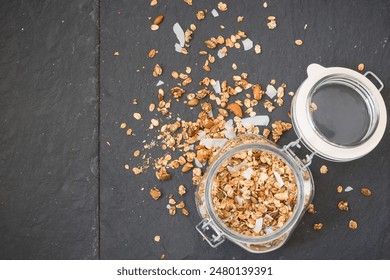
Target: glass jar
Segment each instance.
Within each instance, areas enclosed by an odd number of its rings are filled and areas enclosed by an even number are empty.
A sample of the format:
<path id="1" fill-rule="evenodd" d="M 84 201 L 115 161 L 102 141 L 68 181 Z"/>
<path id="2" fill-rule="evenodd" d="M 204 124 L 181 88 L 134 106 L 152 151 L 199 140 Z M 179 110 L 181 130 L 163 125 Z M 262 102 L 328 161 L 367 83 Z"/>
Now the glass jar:
<path id="1" fill-rule="evenodd" d="M 208 168 L 203 176 L 196 193 L 196 203 L 199 214 L 203 220 L 196 227 L 199 232 L 212 247 L 217 247 L 227 239 L 247 250 L 254 253 L 262 253 L 274 250 L 282 246 L 291 235 L 312 200 L 314 193 L 314 184 L 312 175 L 308 167 L 315 155 L 331 161 L 349 161 L 362 157 L 368 153 L 378 144 L 384 133 L 387 119 L 386 108 L 380 92 L 383 88 L 383 84 L 373 72 L 367 72 L 363 75 L 353 70 L 337 67 L 325 68 L 317 64 L 310 64 L 307 70 L 308 78 L 301 84 L 292 101 L 291 112 L 293 127 L 299 139 L 281 147 L 261 136 L 252 134 L 242 135 L 230 140 L 210 159 Z M 290 217 L 281 228 L 268 232 L 262 236 L 248 236 L 240 233 L 226 226 L 216 213 L 214 209 L 211 193 L 215 176 L 220 168 L 231 156 L 240 152 L 250 150 L 264 151 L 279 157 L 293 172 L 296 180 L 297 192 L 297 200 L 292 213 Z M 303 161 L 297 157 L 291 148 L 301 148 L 301 142 L 310 152 Z M 379 89 L 366 77 L 371 76 L 377 80 L 380 85 Z"/>

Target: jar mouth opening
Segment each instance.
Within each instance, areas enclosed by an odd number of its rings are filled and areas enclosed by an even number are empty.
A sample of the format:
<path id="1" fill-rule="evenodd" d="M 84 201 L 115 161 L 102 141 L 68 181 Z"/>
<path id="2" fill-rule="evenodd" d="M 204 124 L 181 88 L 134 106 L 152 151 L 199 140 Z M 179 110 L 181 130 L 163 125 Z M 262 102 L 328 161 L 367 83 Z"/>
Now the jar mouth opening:
<path id="1" fill-rule="evenodd" d="M 373 135 L 378 125 L 379 113 L 378 106 L 366 85 L 352 76 L 345 74 L 332 74 L 324 77 L 317 82 L 310 91 L 307 100 L 306 109 L 309 115 L 309 123 L 316 134 L 329 144 L 341 148 L 352 148 L 363 144 Z"/>
<path id="2" fill-rule="evenodd" d="M 289 155 L 282 150 L 269 144 L 257 143 L 250 143 L 246 144 L 243 144 L 233 148 L 220 157 L 211 165 L 209 173 L 207 176 L 205 184 L 205 204 L 210 217 L 220 229 L 227 237 L 233 238 L 239 241 L 251 243 L 258 242 L 264 242 L 271 241 L 280 237 L 290 230 L 295 227 L 300 217 L 304 207 L 304 196 L 303 185 L 304 187 L 302 176 L 299 172 L 301 172 L 295 160 Z M 240 233 L 228 227 L 215 212 L 211 194 L 213 187 L 213 182 L 218 171 L 224 162 L 234 155 L 245 150 L 265 151 L 273 154 L 278 157 L 292 170 L 296 180 L 297 190 L 297 201 L 292 214 L 282 227 L 270 233 L 268 233 L 262 236 L 248 236 Z"/>

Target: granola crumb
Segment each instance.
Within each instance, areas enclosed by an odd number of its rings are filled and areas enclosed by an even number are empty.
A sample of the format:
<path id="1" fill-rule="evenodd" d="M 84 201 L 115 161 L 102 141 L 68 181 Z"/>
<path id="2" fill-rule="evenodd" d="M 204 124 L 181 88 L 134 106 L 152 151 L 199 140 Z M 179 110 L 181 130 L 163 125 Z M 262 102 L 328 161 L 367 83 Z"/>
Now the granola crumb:
<path id="1" fill-rule="evenodd" d="M 354 220 L 350 220 L 349 223 L 349 228 L 353 230 L 357 229 L 358 225 L 356 221 Z"/>
<path id="2" fill-rule="evenodd" d="M 343 188 L 340 184 L 337 188 L 337 192 L 340 193 L 342 193 L 343 189 Z"/>
<path id="3" fill-rule="evenodd" d="M 227 4 L 223 2 L 219 2 L 218 5 L 218 9 L 221 11 L 226 11 L 228 8 Z"/>
<path id="4" fill-rule="evenodd" d="M 244 20 L 244 16 L 238 16 L 237 18 L 237 22 L 242 22 Z"/>
<path id="5" fill-rule="evenodd" d="M 339 210 L 343 211 L 347 211 L 349 210 L 348 206 L 348 202 L 344 201 L 340 201 L 338 204 L 338 206 Z"/>
<path id="6" fill-rule="evenodd" d="M 155 187 L 151 189 L 149 193 L 151 197 L 155 200 L 158 200 L 161 196 L 161 191 L 157 188 Z"/>
<path id="7" fill-rule="evenodd" d="M 368 197 L 372 195 L 372 193 L 370 189 L 366 187 L 362 188 L 361 189 L 361 194 L 366 197 Z"/>
<path id="8" fill-rule="evenodd" d="M 315 209 L 314 204 L 309 204 L 307 211 L 309 214 L 314 214 L 315 213 Z"/>
<path id="9" fill-rule="evenodd" d="M 157 234 L 154 238 L 155 243 L 156 242 L 160 242 L 160 238 L 162 238 L 158 235 Z"/>
<path id="10" fill-rule="evenodd" d="M 178 188 L 178 193 L 182 196 L 186 193 L 186 189 L 184 185 L 180 185 Z"/>
<path id="11" fill-rule="evenodd" d="M 320 168 L 320 173 L 322 174 L 326 174 L 328 171 L 328 169 L 326 165 L 322 165 Z"/>
<path id="12" fill-rule="evenodd" d="M 323 224 L 321 223 L 316 223 L 313 225 L 313 229 L 317 231 L 318 231 L 322 230 L 323 226 Z"/>
<path id="13" fill-rule="evenodd" d="M 114 54 L 114 56 L 119 56 L 121 54 L 117 51 L 115 51 Z"/>

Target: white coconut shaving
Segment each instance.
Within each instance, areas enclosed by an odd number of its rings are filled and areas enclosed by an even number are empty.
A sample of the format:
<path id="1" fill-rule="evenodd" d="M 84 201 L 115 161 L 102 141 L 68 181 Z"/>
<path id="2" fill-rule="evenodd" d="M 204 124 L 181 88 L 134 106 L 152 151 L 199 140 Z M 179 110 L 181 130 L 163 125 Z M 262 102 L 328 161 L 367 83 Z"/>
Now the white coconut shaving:
<path id="1" fill-rule="evenodd" d="M 245 127 L 248 127 L 252 125 L 262 126 L 266 126 L 269 124 L 270 120 L 269 116 L 265 115 L 260 115 L 258 116 L 244 118 L 241 120 L 241 124 Z"/>
<path id="2" fill-rule="evenodd" d="M 255 226 L 253 230 L 254 232 L 259 233 L 261 231 L 263 223 L 263 218 L 258 218 L 256 221 Z"/>
<path id="3" fill-rule="evenodd" d="M 267 214 L 263 217 L 266 218 L 272 221 L 273 220 L 272 216 L 271 216 L 268 214 Z"/>
<path id="4" fill-rule="evenodd" d="M 241 196 L 236 196 L 236 199 L 240 207 L 241 205 L 242 207 L 243 202 L 243 198 L 239 197 Z"/>
<path id="5" fill-rule="evenodd" d="M 194 148 L 194 144 L 192 144 L 188 146 L 188 149 L 193 150 Z"/>
<path id="6" fill-rule="evenodd" d="M 219 14 L 216 9 L 213 9 L 211 12 L 214 17 L 218 17 L 219 15 Z"/>
<path id="7" fill-rule="evenodd" d="M 274 86 L 270 85 L 267 85 L 266 92 L 266 93 L 270 98 L 274 98 L 276 96 L 277 92 L 277 91 Z"/>
<path id="8" fill-rule="evenodd" d="M 194 161 L 196 166 L 200 168 L 204 167 L 203 166 L 201 162 L 200 164 L 200 162 L 195 156 Z"/>
<path id="9" fill-rule="evenodd" d="M 280 175 L 275 171 L 274 170 L 274 175 L 280 187 L 281 187 L 285 184 L 284 183 Z"/>
<path id="10" fill-rule="evenodd" d="M 271 228 L 273 227 L 267 226 L 265 229 L 265 231 L 266 235 L 271 234 L 275 231 Z"/>
<path id="11" fill-rule="evenodd" d="M 246 40 L 242 40 L 242 42 L 244 50 L 245 51 L 249 50 L 253 48 L 253 41 L 248 38 L 244 39 Z"/>
<path id="12" fill-rule="evenodd" d="M 219 80 L 217 80 L 216 82 L 215 80 L 215 85 L 213 85 L 213 88 L 215 92 L 216 93 L 220 94 L 221 92 L 221 88 Z"/>
<path id="13" fill-rule="evenodd" d="M 255 171 L 250 167 L 247 169 L 243 172 L 242 171 L 242 175 L 246 180 L 250 180 L 253 172 Z"/>
<path id="14" fill-rule="evenodd" d="M 223 53 L 221 48 L 220 50 L 219 48 L 217 55 L 219 58 L 222 58 L 226 56 L 227 55 Z"/>
<path id="15" fill-rule="evenodd" d="M 179 53 L 182 53 L 182 48 L 179 43 L 175 43 L 175 51 Z"/>
<path id="16" fill-rule="evenodd" d="M 247 160 L 246 159 L 244 160 L 239 164 L 235 166 L 231 167 L 233 166 L 227 166 L 228 171 L 230 172 L 234 172 L 238 170 L 247 163 Z"/>
<path id="17" fill-rule="evenodd" d="M 233 120 L 231 119 L 229 120 L 225 123 L 225 130 L 223 132 L 226 138 L 231 139 L 235 138 L 236 136 L 235 131 L 234 133 Z"/>
<path id="18" fill-rule="evenodd" d="M 179 41 L 181 47 L 184 47 L 185 43 L 185 36 L 184 32 L 179 23 L 176 22 L 173 27 L 173 30 L 176 35 L 176 36 Z M 181 53 L 181 50 L 180 51 Z"/>
<path id="19" fill-rule="evenodd" d="M 353 188 L 349 186 L 347 186 L 344 191 L 347 192 L 353 191 Z"/>
<path id="20" fill-rule="evenodd" d="M 223 146 L 227 141 L 227 139 L 217 138 L 215 139 L 202 139 L 200 143 L 200 145 L 202 145 L 206 147 L 208 149 L 210 149 L 214 147 L 219 147 L 219 148 Z"/>
<path id="21" fill-rule="evenodd" d="M 206 132 L 205 131 L 201 131 L 198 135 L 198 140 L 201 140 L 205 138 L 206 136 Z"/>
<path id="22" fill-rule="evenodd" d="M 171 206 L 170 204 L 167 204 L 166 207 L 168 210 L 172 207 Z"/>
<path id="23" fill-rule="evenodd" d="M 209 111 L 208 114 L 209 117 L 212 118 L 214 117 L 213 112 L 214 111 Z"/>
<path id="24" fill-rule="evenodd" d="M 164 84 L 164 82 L 160 80 L 159 80 L 157 84 L 156 85 L 156 86 L 160 86 Z"/>

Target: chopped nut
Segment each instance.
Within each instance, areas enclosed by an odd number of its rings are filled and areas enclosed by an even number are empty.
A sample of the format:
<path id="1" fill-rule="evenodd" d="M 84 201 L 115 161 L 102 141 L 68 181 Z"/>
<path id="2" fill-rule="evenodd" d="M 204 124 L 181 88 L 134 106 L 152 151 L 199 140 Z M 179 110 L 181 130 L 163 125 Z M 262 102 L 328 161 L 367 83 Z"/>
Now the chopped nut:
<path id="1" fill-rule="evenodd" d="M 169 215 L 174 216 L 176 213 L 176 207 L 171 205 L 169 209 Z"/>
<path id="2" fill-rule="evenodd" d="M 188 4 L 190 6 L 192 6 L 192 0 L 184 0 L 184 2 Z"/>
<path id="3" fill-rule="evenodd" d="M 190 100 L 186 103 L 190 106 L 194 106 L 198 105 L 199 101 L 197 98 L 195 98 Z"/>
<path id="4" fill-rule="evenodd" d="M 218 9 L 221 11 L 226 11 L 228 7 L 226 3 L 220 2 L 218 4 Z"/>
<path id="5" fill-rule="evenodd" d="M 355 230 L 358 226 L 357 222 L 354 220 L 350 220 L 349 223 L 349 228 L 353 230 Z"/>
<path id="6" fill-rule="evenodd" d="M 344 201 L 340 201 L 338 204 L 338 206 L 339 210 L 343 211 L 347 211 L 349 210 L 348 206 L 348 202 Z"/>
<path id="7" fill-rule="evenodd" d="M 172 198 L 169 199 L 169 204 L 174 205 L 176 204 L 176 201 Z"/>
<path id="8" fill-rule="evenodd" d="M 261 99 L 263 95 L 263 90 L 262 92 L 261 88 L 259 84 L 257 84 L 253 86 L 253 96 L 255 100 L 259 100 Z"/>
<path id="9" fill-rule="evenodd" d="M 185 205 L 184 201 L 180 201 L 176 206 L 176 208 L 181 209 L 185 207 Z"/>
<path id="10" fill-rule="evenodd" d="M 315 212 L 315 208 L 313 204 L 309 204 L 307 211 L 309 214 L 314 214 Z"/>
<path id="11" fill-rule="evenodd" d="M 361 73 L 363 71 L 365 67 L 364 64 L 360 63 L 358 66 L 358 69 Z"/>
<path id="12" fill-rule="evenodd" d="M 211 40 L 207 40 L 203 42 L 205 43 L 205 44 L 208 48 L 212 49 L 216 48 L 216 44 L 212 41 Z"/>
<path id="13" fill-rule="evenodd" d="M 317 231 L 319 231 L 323 228 L 323 224 L 321 223 L 316 223 L 315 225 L 314 223 L 313 229 Z"/>
<path id="14" fill-rule="evenodd" d="M 114 56 L 119 56 L 119 52 L 117 50 L 115 53 L 114 51 Z"/>
<path id="15" fill-rule="evenodd" d="M 154 68 L 154 69 L 153 73 L 152 73 L 154 77 L 157 77 L 161 75 L 163 71 L 161 66 L 158 64 L 156 64 Z"/>
<path id="16" fill-rule="evenodd" d="M 205 12 L 201 10 L 202 11 L 198 11 L 196 14 L 196 16 L 199 21 L 204 19 L 205 17 Z"/>
<path id="17" fill-rule="evenodd" d="M 234 113 L 237 116 L 241 118 L 242 118 L 243 115 L 241 107 L 236 103 L 231 103 L 225 108 L 227 109 Z"/>
<path id="18" fill-rule="evenodd" d="M 161 196 L 161 191 L 155 187 L 151 189 L 149 193 L 151 197 L 155 200 L 158 200 Z"/>
<path id="19" fill-rule="evenodd" d="M 237 18 L 237 22 L 242 22 L 244 20 L 244 16 L 238 16 Z"/>
<path id="20" fill-rule="evenodd" d="M 164 19 L 164 16 L 160 15 L 156 17 L 153 23 L 155 25 L 160 25 Z"/>
<path id="21" fill-rule="evenodd" d="M 320 169 L 320 173 L 322 174 L 326 174 L 328 171 L 328 170 L 327 166 L 323 165 L 322 165 Z"/>
<path id="22" fill-rule="evenodd" d="M 151 0 L 150 5 L 150 6 L 154 6 L 158 4 L 158 1 L 156 0 Z"/>
<path id="23" fill-rule="evenodd" d="M 183 209 L 181 210 L 183 215 L 188 216 L 189 215 L 189 211 L 185 208 L 181 208 Z"/>
<path id="24" fill-rule="evenodd" d="M 297 46 L 301 46 L 303 43 L 303 41 L 299 39 L 297 39 L 296 41 L 295 39 L 295 43 Z"/>
<path id="25" fill-rule="evenodd" d="M 186 193 L 186 189 L 184 185 L 180 185 L 178 189 L 178 193 L 182 196 Z"/>
<path id="26" fill-rule="evenodd" d="M 365 187 L 366 188 L 361 188 L 361 194 L 367 197 L 371 196 L 372 193 L 370 189 Z"/>
<path id="27" fill-rule="evenodd" d="M 193 164 L 191 163 L 186 163 L 182 168 L 182 172 L 184 173 L 189 171 L 193 168 Z"/>

